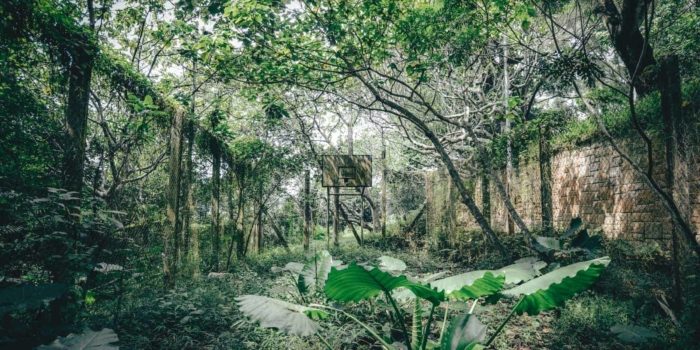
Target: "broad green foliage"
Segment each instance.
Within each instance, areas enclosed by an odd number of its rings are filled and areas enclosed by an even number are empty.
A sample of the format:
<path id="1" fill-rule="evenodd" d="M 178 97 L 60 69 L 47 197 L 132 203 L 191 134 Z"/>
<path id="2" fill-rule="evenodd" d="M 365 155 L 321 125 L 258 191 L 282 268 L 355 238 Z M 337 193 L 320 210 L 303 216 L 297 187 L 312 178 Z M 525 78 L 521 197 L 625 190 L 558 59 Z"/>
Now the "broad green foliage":
<path id="1" fill-rule="evenodd" d="M 317 281 L 319 286 L 322 289 L 325 285 L 332 267 L 334 266 L 334 262 L 329 252 L 325 250 L 323 250 L 318 253 L 308 262 L 304 266 L 301 274 L 309 284 L 315 284 Z"/>
<path id="2" fill-rule="evenodd" d="M 382 256 L 378 258 L 380 261 L 380 267 L 385 270 L 390 271 L 403 271 L 407 268 L 406 264 L 402 260 L 395 258 L 387 256 Z"/>
<path id="3" fill-rule="evenodd" d="M 604 269 L 610 262 L 609 256 L 597 259 L 591 260 L 570 265 L 560 268 L 542 276 L 518 286 L 501 292 L 501 294 L 514 297 L 523 296 L 515 310 L 519 314 L 526 312 L 530 315 L 537 315 L 541 311 L 546 310 L 563 305 L 565 301 L 577 294 L 589 288 L 597 279 Z"/>
<path id="4" fill-rule="evenodd" d="M 400 276 L 396 277 L 375 267 L 365 267 L 358 265 L 353 261 L 346 269 L 338 270 L 334 267 L 332 269 L 325 287 L 325 294 L 331 299 L 346 302 L 355 302 L 374 297 L 382 292 L 389 293 L 393 290 L 400 287 L 405 287 L 418 297 L 427 300 L 436 305 L 444 300 L 444 292 L 440 292 L 427 286 L 409 281 L 405 276 Z"/>
<path id="5" fill-rule="evenodd" d="M 595 256 L 601 249 L 601 236 L 597 235 L 589 236 L 587 230 L 580 230 L 583 224 L 581 218 L 575 218 L 571 220 L 570 227 L 562 234 L 560 239 L 549 237 L 536 237 L 535 241 L 539 244 L 534 247 L 542 253 L 556 256 L 577 251 L 582 251 L 586 252 L 590 255 Z M 569 242 L 564 241 L 575 234 L 577 235 Z"/>
<path id="6" fill-rule="evenodd" d="M 306 264 L 294 262 L 287 263 L 284 268 L 272 267 L 271 271 L 276 273 L 283 272 L 289 272 L 295 275 L 295 284 L 301 294 L 306 294 L 311 286 L 317 286 L 321 289 L 324 287 L 332 266 L 337 266 L 343 262 L 334 260 L 328 251 L 323 250 L 313 256 Z"/>
<path id="7" fill-rule="evenodd" d="M 444 291 L 447 296 L 459 299 L 469 298 L 468 295 L 477 295 L 481 296 L 491 294 L 502 289 L 504 284 L 515 284 L 532 279 L 538 274 L 538 270 L 543 267 L 541 261 L 535 260 L 529 260 L 501 268 L 496 270 L 482 270 L 472 271 L 449 277 L 432 281 L 429 285 L 439 291 Z M 397 299 L 414 298 L 413 294 L 406 291 L 402 291 L 395 294 Z M 466 291 L 462 294 L 460 290 Z"/>
<path id="8" fill-rule="evenodd" d="M 119 340 L 117 335 L 112 329 L 106 328 L 96 332 L 87 328 L 80 334 L 70 334 L 64 338 L 59 336 L 55 341 L 48 345 L 43 345 L 38 347 L 37 350 L 117 350 L 120 348 L 116 344 Z"/>
<path id="9" fill-rule="evenodd" d="M 426 339 L 430 334 L 423 331 L 429 329 L 435 307 L 449 298 L 464 300 L 486 297 L 491 302 L 503 296 L 519 298 L 518 303 L 488 341 L 484 342 L 487 328 L 473 315 L 463 314 L 453 318 L 439 345 L 440 350 L 484 349 L 488 347 L 514 313 L 536 315 L 541 311 L 564 305 L 565 301 L 590 287 L 610 261 L 607 257 L 574 264 L 553 271 L 538 278 L 534 278 L 545 264 L 533 257 L 528 257 L 501 269 L 474 271 L 434 281 L 426 285 L 408 280 L 404 275 L 394 276 L 378 267 L 359 265 L 354 261 L 342 270 L 332 266 L 324 290 L 326 297 L 332 300 L 344 302 L 356 302 L 377 297 L 383 293 L 392 304 L 396 313 L 402 315 L 393 299 L 411 295 L 415 298 L 411 334 L 403 323 L 399 324 L 404 334 L 405 345 L 401 343 L 393 343 L 400 348 L 407 347 L 414 350 L 433 349 L 437 346 Z M 268 328 L 275 328 L 290 334 L 309 335 L 317 333 L 321 327 L 306 316 L 316 315 L 323 319 L 326 314 L 322 311 L 274 299 L 249 295 L 237 299 L 239 307 L 244 314 Z M 317 304 L 311 304 L 317 307 L 339 311 L 363 327 L 374 338 L 388 348 L 392 347 L 368 325 L 344 311 Z M 316 255 L 309 264 L 317 261 L 321 264 L 333 265 L 331 256 L 327 252 Z M 424 329 L 422 300 L 430 301 L 433 306 Z M 288 264 L 285 269 L 275 268 L 274 271 L 299 271 L 299 264 Z M 513 284 L 525 283 L 504 291 L 502 287 L 509 282 Z M 406 290 L 390 294 L 399 287 Z M 291 321 L 301 329 L 292 326 Z"/>
<path id="10" fill-rule="evenodd" d="M 504 275 L 495 276 L 488 270 L 483 276 L 483 277 L 476 280 L 470 285 L 463 285 L 461 288 L 450 293 L 448 296 L 460 300 L 476 299 L 480 297 L 490 295 L 502 290 L 504 284 L 506 279 Z"/>
<path id="11" fill-rule="evenodd" d="M 43 283 L 38 285 L 28 284 L 24 284 L 20 286 L 12 287 L 8 287 L 0 289 L 0 316 L 8 312 L 27 309 L 36 308 L 45 304 L 66 294 L 69 290 L 69 286 L 61 283 Z"/>
<path id="12" fill-rule="evenodd" d="M 557 239 L 549 237 L 536 237 L 535 240 L 544 247 L 551 250 L 559 250 L 563 249 L 563 245 L 561 241 Z"/>
<path id="13" fill-rule="evenodd" d="M 244 295 L 235 299 L 240 310 L 254 321 L 259 323 L 261 327 L 270 328 L 274 328 L 284 333 L 302 336 L 309 336 L 317 333 L 321 327 L 308 317 L 312 317 L 322 319 L 329 315 L 325 312 L 319 309 L 309 308 L 301 305 L 289 303 L 281 300 L 255 295 Z"/>
<path id="14" fill-rule="evenodd" d="M 440 350 L 478 350 L 486 348 L 482 344 L 486 338 L 486 334 L 487 328 L 484 324 L 480 322 L 476 316 L 469 314 L 461 314 L 451 319 L 449 327 L 443 336 L 440 346 Z"/>
<path id="15" fill-rule="evenodd" d="M 625 325 L 617 324 L 610 328 L 610 331 L 614 333 L 621 340 L 625 342 L 634 343 L 642 343 L 646 342 L 650 339 L 659 337 L 659 334 L 656 332 L 647 328 L 638 326 L 630 325 Z"/>
<path id="16" fill-rule="evenodd" d="M 577 232 L 582 227 L 583 223 L 582 219 L 579 217 L 577 217 L 572 219 L 570 223 L 570 227 L 563 233 L 562 232 L 561 238 L 564 239 L 568 238 Z"/>

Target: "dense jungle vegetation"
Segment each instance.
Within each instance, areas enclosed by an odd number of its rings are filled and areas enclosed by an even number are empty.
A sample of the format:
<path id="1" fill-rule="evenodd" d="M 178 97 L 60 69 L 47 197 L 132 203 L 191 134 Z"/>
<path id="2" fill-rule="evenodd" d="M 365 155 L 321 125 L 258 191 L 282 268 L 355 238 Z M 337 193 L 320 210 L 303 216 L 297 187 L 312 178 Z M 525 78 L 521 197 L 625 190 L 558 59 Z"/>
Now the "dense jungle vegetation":
<path id="1" fill-rule="evenodd" d="M 1 0 L 0 11 L 0 349 L 700 349 L 700 189 L 700 1 L 687 0 Z M 556 155 L 593 144 L 606 146 L 628 178 L 611 186 L 623 214 L 638 205 L 656 206 L 660 222 L 646 225 L 645 236 L 627 234 L 612 213 L 596 222 L 576 213 L 587 198 L 570 196 L 562 215 L 560 182 L 573 174 L 552 173 Z M 532 160 L 536 190 L 520 188 L 515 179 Z M 364 162 L 334 163 L 328 155 L 369 155 Z M 526 207 L 518 193 L 535 190 L 538 202 Z M 363 187 L 327 187 L 348 184 L 362 179 Z M 645 203 L 631 191 L 647 191 Z"/>

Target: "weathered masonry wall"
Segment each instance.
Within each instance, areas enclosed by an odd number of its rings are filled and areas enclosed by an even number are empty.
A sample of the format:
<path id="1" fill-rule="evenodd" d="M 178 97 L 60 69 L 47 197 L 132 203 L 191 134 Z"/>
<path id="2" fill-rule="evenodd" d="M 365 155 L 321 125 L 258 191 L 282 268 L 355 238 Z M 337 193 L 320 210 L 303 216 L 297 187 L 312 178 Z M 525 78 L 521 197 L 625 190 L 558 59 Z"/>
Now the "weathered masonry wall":
<path id="1" fill-rule="evenodd" d="M 671 220 L 658 200 L 641 177 L 605 142 L 596 142 L 573 149 L 556 151 L 551 160 L 552 174 L 552 201 L 554 226 L 558 229 L 566 228 L 573 217 L 581 217 L 586 225 L 591 228 L 602 227 L 604 234 L 610 237 L 619 237 L 634 240 L 667 240 L 670 236 Z M 434 193 L 429 203 L 434 217 L 444 209 L 447 213 L 433 220 L 433 230 L 451 240 L 448 231 L 456 234 L 478 228 L 472 216 L 449 187 L 447 174 L 441 171 L 430 176 Z M 537 157 L 522 157 L 515 166 L 511 180 L 511 198 L 517 210 L 529 228 L 535 229 L 541 226 L 540 174 Z M 695 231 L 700 232 L 700 165 L 695 159 L 683 162 L 676 161 L 674 194 L 679 206 Z M 507 212 L 492 180 L 490 185 L 491 207 L 491 223 L 495 230 L 506 231 Z M 664 186 L 664 159 L 662 150 L 655 150 L 654 178 Z M 478 207 L 483 208 L 480 177 L 467 179 Z M 623 143 L 631 156 L 645 166 L 644 149 Z M 440 191 L 434 190 L 441 187 L 448 187 Z M 452 213 L 448 212 L 451 206 L 455 208 Z"/>

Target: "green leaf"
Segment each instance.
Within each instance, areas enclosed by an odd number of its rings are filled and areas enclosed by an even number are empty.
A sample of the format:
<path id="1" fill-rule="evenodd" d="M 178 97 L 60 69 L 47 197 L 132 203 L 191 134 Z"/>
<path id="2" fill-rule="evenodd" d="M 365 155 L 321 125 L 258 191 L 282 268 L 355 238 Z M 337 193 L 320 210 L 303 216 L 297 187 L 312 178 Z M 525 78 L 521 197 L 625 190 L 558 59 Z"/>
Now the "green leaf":
<path id="1" fill-rule="evenodd" d="M 585 249 L 589 251 L 594 254 L 598 253 L 602 249 L 601 240 L 601 236 L 597 235 L 591 236 L 588 235 L 587 230 L 583 230 L 579 232 L 576 238 L 572 241 L 571 246 L 575 248 Z"/>
<path id="2" fill-rule="evenodd" d="M 649 340 L 649 339 L 659 337 L 659 334 L 656 332 L 647 328 L 638 326 L 630 325 L 625 325 L 617 324 L 610 328 L 610 329 L 619 339 L 625 342 L 634 343 L 643 343 Z"/>
<path id="3" fill-rule="evenodd" d="M 235 299 L 240 311 L 255 322 L 259 323 L 261 327 L 268 328 L 274 328 L 281 332 L 288 334 L 295 334 L 301 336 L 308 336 L 316 334 L 320 328 L 318 324 L 309 318 L 309 316 L 321 318 L 325 318 L 328 314 L 322 310 L 310 308 L 300 305 L 290 303 L 277 299 L 254 295 L 245 295 Z"/>
<path id="4" fill-rule="evenodd" d="M 111 329 L 105 328 L 97 332 L 93 331 L 87 328 L 80 334 L 69 334 L 66 338 L 59 337 L 50 344 L 37 347 L 36 350 L 118 350 L 119 346 L 112 344 L 119 341 L 117 334 Z"/>
<path id="5" fill-rule="evenodd" d="M 527 261 L 507 266 L 497 270 L 482 270 L 472 271 L 449 277 L 431 282 L 430 286 L 447 295 L 460 299 L 465 297 L 469 292 L 462 294 L 452 294 L 464 288 L 468 289 L 477 284 L 474 294 L 487 295 L 496 292 L 497 290 L 490 293 L 480 294 L 484 292 L 495 289 L 495 283 L 501 283 L 499 290 L 503 288 L 503 284 L 516 284 L 521 282 L 530 280 L 537 275 L 542 262 L 537 260 Z M 413 294 L 407 291 L 400 291 L 393 296 L 398 299 L 409 299 L 414 297 Z M 491 274 L 491 280 L 477 283 L 478 280 L 484 278 L 487 273 Z M 502 284 L 499 279 L 493 279 L 498 276 L 505 276 L 505 280 Z M 481 288 L 485 288 L 478 293 L 475 292 Z"/>
<path id="6" fill-rule="evenodd" d="M 281 268 L 273 266 L 271 269 L 271 271 L 276 273 L 280 272 L 287 271 L 298 274 L 301 274 L 303 270 L 304 266 L 304 263 L 291 262 L 286 264 L 284 268 Z"/>
<path id="7" fill-rule="evenodd" d="M 121 266 L 116 264 L 110 264 L 102 262 L 102 263 L 97 264 L 93 269 L 95 271 L 102 273 L 108 273 L 114 271 L 122 271 L 125 269 Z"/>
<path id="8" fill-rule="evenodd" d="M 583 223 L 581 217 L 577 217 L 572 219 L 570 223 L 570 227 L 562 234 L 561 239 L 565 239 L 571 236 L 575 233 L 582 227 Z"/>
<path id="9" fill-rule="evenodd" d="M 153 106 L 154 104 L 153 98 L 149 95 L 146 95 L 144 99 L 144 105 L 149 106 Z"/>
<path id="10" fill-rule="evenodd" d="M 356 302 L 374 297 L 383 292 L 388 293 L 397 288 L 404 287 L 411 291 L 417 297 L 428 300 L 435 305 L 437 305 L 444 300 L 444 294 L 421 284 L 408 281 L 404 275 L 395 277 L 388 273 L 382 271 L 378 268 L 358 266 L 354 260 L 348 267 L 342 270 L 337 270 L 334 266 L 332 269 L 325 286 L 325 293 L 328 298 L 339 301 L 346 302 Z"/>
<path id="11" fill-rule="evenodd" d="M 538 236 L 539 237 L 535 237 L 535 241 L 541 245 L 549 250 L 561 250 L 563 249 L 563 245 L 561 241 L 555 238 Z"/>
<path id="12" fill-rule="evenodd" d="M 307 284 L 311 285 L 318 281 L 320 287 L 325 286 L 326 281 L 333 265 L 333 260 L 331 255 L 327 250 L 322 250 L 315 255 L 308 263 L 303 266 L 301 273 Z"/>
<path id="13" fill-rule="evenodd" d="M 479 350 L 485 348 L 481 343 L 486 339 L 487 326 L 480 322 L 476 316 L 469 314 L 460 314 L 452 319 L 448 328 L 441 341 L 441 350 Z"/>
<path id="14" fill-rule="evenodd" d="M 505 275 L 494 276 L 491 271 L 487 271 L 482 278 L 475 280 L 472 285 L 466 285 L 459 289 L 450 293 L 449 296 L 460 300 L 476 299 L 482 296 L 494 294 L 502 289 L 506 279 Z"/>
<path id="15" fill-rule="evenodd" d="M 15 287 L 9 287 L 0 289 L 0 316 L 8 312 L 35 308 L 60 297 L 67 293 L 69 289 L 68 285 L 59 283 L 37 284 L 39 285 L 27 284 Z"/>
<path id="16" fill-rule="evenodd" d="M 382 256 L 378 258 L 380 261 L 380 266 L 383 270 L 390 271 L 403 271 L 408 267 L 402 260 L 395 258 L 387 256 Z"/>
<path id="17" fill-rule="evenodd" d="M 530 315 L 537 315 L 539 312 L 563 305 L 565 301 L 577 294 L 589 288 L 597 279 L 604 269 L 610 262 L 610 257 L 604 257 L 570 265 L 560 268 L 514 288 L 501 292 L 501 294 L 508 296 L 517 296 L 524 295 L 522 300 L 515 310 L 521 316 L 525 311 Z"/>

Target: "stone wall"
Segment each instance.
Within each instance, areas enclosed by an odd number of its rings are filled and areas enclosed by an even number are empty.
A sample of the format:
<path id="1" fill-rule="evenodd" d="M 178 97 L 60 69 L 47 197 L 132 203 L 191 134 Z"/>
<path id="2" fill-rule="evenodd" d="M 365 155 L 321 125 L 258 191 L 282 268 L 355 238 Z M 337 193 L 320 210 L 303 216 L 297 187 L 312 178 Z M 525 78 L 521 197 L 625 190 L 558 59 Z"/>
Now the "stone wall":
<path id="1" fill-rule="evenodd" d="M 555 151 L 551 159 L 552 175 L 552 202 L 554 226 L 558 229 L 566 228 L 573 217 L 581 217 L 586 225 L 591 228 L 602 227 L 604 234 L 610 237 L 620 237 L 638 241 L 647 240 L 667 240 L 670 236 L 671 220 L 655 195 L 640 176 L 617 154 L 607 142 L 590 142 L 585 145 Z M 536 155 L 523 155 L 515 166 L 511 181 L 511 199 L 526 225 L 533 230 L 541 226 L 540 174 Z M 700 163 L 677 162 L 675 172 L 676 179 L 675 194 L 679 206 L 695 231 L 700 232 Z M 451 224 L 450 213 L 445 213 L 446 218 L 433 218 L 433 230 L 444 235 L 452 230 L 445 223 L 457 228 L 457 233 L 479 228 L 470 213 L 454 194 L 453 197 L 456 223 Z M 491 222 L 494 230 L 507 231 L 507 211 L 491 180 Z M 655 150 L 654 178 L 664 186 L 664 163 L 663 150 Z M 473 196 L 478 206 L 482 208 L 481 177 L 466 179 L 472 190 Z M 630 155 L 645 166 L 645 150 L 628 142 L 622 145 Z M 430 202 L 432 216 L 449 207 L 445 202 L 450 196 L 433 196 Z M 448 175 L 443 171 L 438 171 L 431 178 L 433 188 L 444 185 Z"/>

